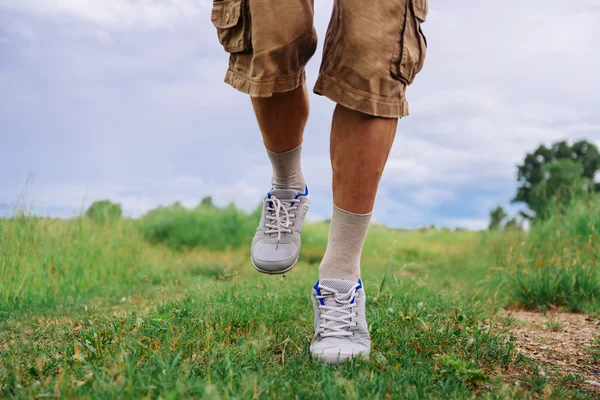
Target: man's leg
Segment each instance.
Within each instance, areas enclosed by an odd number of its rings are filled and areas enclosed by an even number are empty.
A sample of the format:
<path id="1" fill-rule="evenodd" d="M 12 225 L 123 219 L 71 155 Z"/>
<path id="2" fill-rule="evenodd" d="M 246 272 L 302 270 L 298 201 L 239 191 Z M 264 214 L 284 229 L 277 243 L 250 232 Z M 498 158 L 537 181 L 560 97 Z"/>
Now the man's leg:
<path id="1" fill-rule="evenodd" d="M 393 142 L 397 125 L 397 118 L 374 117 L 338 104 L 334 112 L 331 136 L 331 159 L 333 170 L 333 187 L 334 209 L 329 232 L 327 248 L 319 269 L 319 280 L 314 288 L 313 299 L 317 329 L 311 347 L 311 354 L 330 363 L 336 363 L 358 355 L 366 357 L 370 354 L 370 338 L 365 316 L 365 294 L 360 276 L 360 256 L 368 228 L 379 182 Z"/>
<path id="2" fill-rule="evenodd" d="M 313 290 L 313 302 L 315 313 L 315 332 L 310 351 L 313 356 L 334 363 L 359 355 L 366 356 L 370 354 L 370 338 L 366 321 L 365 303 L 366 299 L 360 275 L 360 256 L 369 223 L 379 181 L 393 141 L 398 119 L 408 115 L 408 105 L 405 94 L 406 86 L 412 83 L 416 75 L 421 69 L 425 60 L 426 42 L 421 26 L 427 15 L 427 0 L 393 0 L 377 2 L 364 13 L 364 2 L 360 0 L 335 0 L 333 13 L 325 40 L 322 64 L 314 91 L 329 98 L 338 104 L 334 115 L 331 139 L 331 157 L 333 169 L 334 210 L 325 255 L 320 266 L 320 277 Z"/>
<path id="3" fill-rule="evenodd" d="M 271 162 L 273 170 L 272 183 L 274 189 L 294 189 L 299 192 L 304 192 L 306 184 L 301 169 L 301 146 L 303 135 L 309 112 L 309 106 L 306 86 L 302 85 L 291 91 L 280 93 L 274 93 L 271 97 L 265 98 L 252 97 L 252 103 L 267 152 Z"/>
<path id="4" fill-rule="evenodd" d="M 258 271 L 268 273 L 285 273 L 293 267 L 298 258 L 302 225 L 309 206 L 308 192 L 301 169 L 301 145 L 304 127 L 308 116 L 308 102 L 305 85 L 305 66 L 316 50 L 317 38 L 313 25 L 313 0 L 233 0 L 229 1 L 213 1 L 211 19 L 217 30 L 217 35 L 225 50 L 231 54 L 225 81 L 238 90 L 250 95 L 269 158 L 273 167 L 272 188 L 264 198 L 260 222 L 251 246 L 251 261 Z"/>
<path id="5" fill-rule="evenodd" d="M 267 153 L 272 165 L 272 188 L 265 199 L 260 225 L 254 238 L 251 249 L 252 263 L 258 271 L 268 273 L 284 273 L 291 269 L 298 259 L 300 248 L 300 237 L 303 221 L 306 216 L 310 202 L 304 177 L 301 168 L 301 155 L 303 132 L 307 121 L 309 110 L 308 96 L 304 84 L 290 91 L 275 93 L 270 97 L 264 98 L 253 97 L 252 102 Z"/>
<path id="6" fill-rule="evenodd" d="M 319 270 L 319 278 L 336 278 L 357 281 L 360 276 L 360 256 L 368 228 L 379 182 L 393 142 L 397 126 L 398 118 L 375 117 L 338 105 L 334 112 L 331 136 L 331 160 L 333 171 L 333 191 L 334 211 L 330 229 L 327 249 Z"/>
<path id="7" fill-rule="evenodd" d="M 275 93 L 270 97 L 251 97 L 252 103 L 265 146 L 270 150 L 277 153 L 288 151 L 302 143 L 304 129 L 308 118 L 309 110 L 309 106 L 307 90 L 305 85 L 301 85 L 295 89 L 290 91 L 279 93 Z"/>

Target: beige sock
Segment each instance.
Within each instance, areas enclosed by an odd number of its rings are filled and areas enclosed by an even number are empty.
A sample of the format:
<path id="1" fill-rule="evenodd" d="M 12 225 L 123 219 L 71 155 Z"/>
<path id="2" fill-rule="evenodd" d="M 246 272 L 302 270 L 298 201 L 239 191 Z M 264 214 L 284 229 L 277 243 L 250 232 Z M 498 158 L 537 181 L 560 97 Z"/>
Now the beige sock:
<path id="1" fill-rule="evenodd" d="M 360 260 L 362 248 L 366 237 L 371 217 L 371 213 L 367 214 L 356 214 L 345 211 L 334 205 L 334 209 L 329 232 L 327 248 L 319 269 L 319 278 L 333 278 L 357 281 L 360 276 Z"/>
<path id="2" fill-rule="evenodd" d="M 301 168 L 301 153 L 302 143 L 296 147 L 290 150 L 280 153 L 275 153 L 268 149 L 266 149 L 273 168 L 272 183 L 273 188 L 284 189 L 293 189 L 299 192 L 304 192 L 306 184 Z"/>

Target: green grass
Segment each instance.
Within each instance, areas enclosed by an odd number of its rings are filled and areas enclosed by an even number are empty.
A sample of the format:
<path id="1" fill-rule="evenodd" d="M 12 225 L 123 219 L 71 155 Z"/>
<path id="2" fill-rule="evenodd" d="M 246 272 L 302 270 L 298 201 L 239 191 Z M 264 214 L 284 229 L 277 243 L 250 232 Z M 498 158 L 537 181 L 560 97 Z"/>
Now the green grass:
<path id="1" fill-rule="evenodd" d="M 594 366 L 600 367 L 600 333 L 593 339 L 592 344 L 592 345 L 588 350 L 588 351 L 592 357 L 591 361 Z"/>
<path id="2" fill-rule="evenodd" d="M 576 312 L 582 312 L 586 311 L 595 313 L 600 305 L 600 277 L 598 272 L 588 265 L 579 265 L 575 267 L 542 267 L 532 272 L 523 272 L 515 275 L 513 284 L 516 297 L 518 303 L 528 309 L 548 309 L 554 307 L 563 307 L 569 311 Z"/>
<path id="3" fill-rule="evenodd" d="M 85 217 L 66 221 L 21 216 L 0 222 L 0 398 L 64 397 L 69 398 L 340 398 L 533 398 L 540 395 L 556 398 L 593 398 L 578 375 L 571 377 L 568 385 L 560 373 L 541 379 L 536 364 L 517 353 L 505 320 L 496 311 L 515 302 L 515 291 L 508 290 L 515 268 L 535 270 L 536 252 L 544 249 L 536 234 L 430 231 L 416 232 L 396 230 L 376 225 L 370 229 L 362 257 L 362 274 L 368 299 L 367 315 L 374 348 L 369 360 L 360 359 L 334 368 L 310 359 L 308 349 L 312 334 L 311 290 L 327 240 L 327 223 L 307 223 L 304 233 L 301 262 L 285 277 L 258 274 L 249 263 L 249 245 L 258 216 L 231 209 L 219 210 L 205 206 L 191 210 L 174 207 L 156 210 L 140 220 L 118 219 L 99 224 Z M 585 241 L 566 234 L 559 240 L 571 240 L 585 263 L 592 263 Z M 591 347 L 590 356 L 594 361 L 597 348 Z M 213 228 L 218 240 L 205 233 Z"/>
<path id="4" fill-rule="evenodd" d="M 143 254 L 142 249 L 144 244 L 139 240 L 135 226 L 127 221 L 119 221 L 112 225 L 98 225 L 84 218 L 71 221 L 63 221 L 23 217 L 0 221 L 0 274 L 2 281 L 0 285 L 0 318 L 16 311 L 51 309 L 57 307 L 77 305 L 86 299 L 130 294 L 126 289 L 143 275 L 145 269 L 151 262 L 148 255 Z"/>
<path id="5" fill-rule="evenodd" d="M 305 288 L 291 283 L 269 282 L 259 286 L 239 283 L 203 300 L 193 296 L 159 305 L 143 316 L 132 313 L 120 318 L 98 314 L 65 320 L 43 320 L 39 327 L 27 332 L 16 322 L 7 325 L 4 341 L 20 340 L 22 346 L 9 348 L 2 358 L 12 360 L 10 379 L 4 381 L 2 395 L 31 396 L 59 391 L 62 396 L 73 397 L 94 393 L 94 397 L 115 397 L 121 394 L 134 398 L 145 396 L 201 396 L 212 391 L 227 398 L 250 398 L 259 394 L 284 398 L 306 398 L 317 392 L 326 399 L 338 396 L 377 398 L 383 397 L 438 398 L 445 396 L 457 397 L 476 390 L 480 379 L 444 374 L 449 365 L 440 355 L 458 352 L 457 357 L 486 370 L 510 365 L 513 354 L 512 344 L 503 337 L 477 327 L 483 316 L 480 308 L 458 309 L 451 301 L 422 289 L 411 293 L 389 292 L 371 301 L 368 312 L 376 350 L 369 361 L 360 360 L 335 368 L 311 360 L 308 351 L 311 334 L 311 312 Z M 421 303 L 423 297 L 430 299 L 426 306 Z"/>
<path id="6" fill-rule="evenodd" d="M 586 201 L 573 201 L 564 209 L 553 208 L 548 219 L 534 223 L 528 236 L 523 242 L 504 255 L 505 263 L 515 269 L 510 278 L 514 301 L 528 309 L 546 309 L 556 307 L 561 307 L 569 311 L 595 314 L 600 311 L 600 247 L 600 202 L 596 197 Z"/>
<path id="7" fill-rule="evenodd" d="M 552 332 L 561 332 L 566 328 L 565 324 L 559 321 L 555 320 L 549 320 L 545 325 L 546 329 Z"/>

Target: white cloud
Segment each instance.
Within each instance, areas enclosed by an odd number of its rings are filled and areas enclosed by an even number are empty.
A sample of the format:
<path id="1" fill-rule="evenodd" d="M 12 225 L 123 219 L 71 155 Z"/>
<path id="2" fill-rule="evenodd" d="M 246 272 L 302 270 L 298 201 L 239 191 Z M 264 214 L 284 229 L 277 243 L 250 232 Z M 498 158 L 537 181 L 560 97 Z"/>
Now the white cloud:
<path id="1" fill-rule="evenodd" d="M 415 204 L 418 204 L 423 207 L 431 207 L 440 205 L 445 203 L 456 198 L 455 194 L 451 191 L 446 189 L 441 189 L 433 187 L 426 187 L 422 188 L 419 188 L 411 192 L 410 196 Z"/>
<path id="2" fill-rule="evenodd" d="M 482 183 L 499 180 L 513 180 L 515 175 L 515 165 L 522 161 L 524 154 L 541 144 L 563 139 L 577 140 L 585 134 L 590 139 L 600 137 L 600 131 L 596 123 L 583 122 L 589 117 L 578 109 L 562 105 L 546 104 L 539 102 L 516 104 L 493 94 L 458 89 L 421 97 L 414 102 L 414 108 L 419 110 L 418 114 L 406 120 L 409 132 L 405 132 L 402 120 L 400 125 L 399 134 L 383 179 L 387 182 L 400 185 L 430 184 L 441 183 L 457 186 L 471 185 L 475 182 Z"/>

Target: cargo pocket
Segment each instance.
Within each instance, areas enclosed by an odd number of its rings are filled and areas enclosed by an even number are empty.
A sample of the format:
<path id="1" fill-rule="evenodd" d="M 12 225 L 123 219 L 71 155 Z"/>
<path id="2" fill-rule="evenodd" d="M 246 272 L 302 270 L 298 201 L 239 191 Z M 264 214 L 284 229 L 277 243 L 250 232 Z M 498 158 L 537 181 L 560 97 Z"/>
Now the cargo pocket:
<path id="1" fill-rule="evenodd" d="M 407 0 L 407 5 L 403 27 L 401 31 L 399 41 L 394 52 L 390 68 L 391 76 L 409 86 L 413 82 L 415 77 L 422 69 L 425 61 L 427 44 L 426 39 L 421 27 L 421 23 L 425 22 L 428 10 L 428 0 Z"/>
<path id="2" fill-rule="evenodd" d="M 213 0 L 213 6 L 211 16 L 212 21 L 217 30 L 219 41 L 223 46 L 226 52 L 231 53 L 236 53 L 250 50 L 251 46 L 249 19 L 247 8 L 247 0 Z"/>

